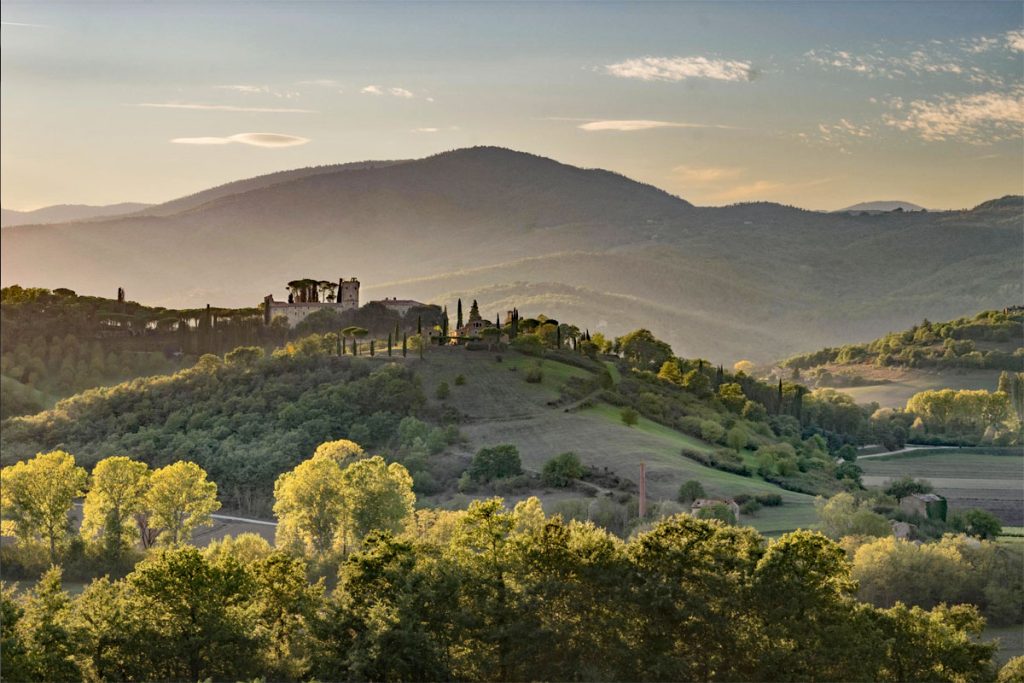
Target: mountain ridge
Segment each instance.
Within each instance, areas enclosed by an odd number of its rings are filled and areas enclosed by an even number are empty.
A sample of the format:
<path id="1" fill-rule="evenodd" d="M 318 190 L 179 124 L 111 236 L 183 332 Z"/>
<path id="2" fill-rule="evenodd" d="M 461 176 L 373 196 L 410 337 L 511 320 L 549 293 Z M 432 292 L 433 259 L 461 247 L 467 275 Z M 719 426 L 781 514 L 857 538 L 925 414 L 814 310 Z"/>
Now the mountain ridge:
<path id="1" fill-rule="evenodd" d="M 703 208 L 656 188 L 601 169 L 582 169 L 539 156 L 490 146 L 446 152 L 416 160 L 347 164 L 292 170 L 229 183 L 129 215 L 91 222 L 3 229 L 0 277 L 4 284 L 59 286 L 104 294 L 125 286 L 131 297 L 173 307 L 253 305 L 269 292 L 283 297 L 283 283 L 305 273 L 327 278 L 359 276 L 368 298 L 396 295 L 451 304 L 450 297 L 478 298 L 484 310 L 507 304 L 515 297 L 508 283 L 528 282 L 537 313 L 607 321 L 605 332 L 620 334 L 635 326 L 650 327 L 687 354 L 724 359 L 750 355 L 771 358 L 878 334 L 924 318 L 950 318 L 1023 298 L 1015 255 L 1022 250 L 1019 198 L 1003 197 L 964 211 L 869 215 L 827 214 L 762 202 Z M 39 279 L 39 273 L 62 273 L 61 282 Z M 404 283 L 400 292 L 382 283 Z"/>

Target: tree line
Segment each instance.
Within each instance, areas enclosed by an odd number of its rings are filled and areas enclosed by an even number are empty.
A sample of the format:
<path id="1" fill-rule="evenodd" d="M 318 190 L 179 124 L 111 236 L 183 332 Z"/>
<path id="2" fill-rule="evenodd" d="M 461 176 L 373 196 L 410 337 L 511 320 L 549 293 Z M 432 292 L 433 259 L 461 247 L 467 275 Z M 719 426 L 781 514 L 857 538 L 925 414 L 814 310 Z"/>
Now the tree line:
<path id="1" fill-rule="evenodd" d="M 510 511 L 500 499 L 474 501 L 466 511 L 413 511 L 404 495 L 392 496 L 383 516 L 361 518 L 350 508 L 348 526 L 367 530 L 357 546 L 347 550 L 332 581 L 309 580 L 311 564 L 343 538 L 318 523 L 335 498 L 308 484 L 339 479 L 332 467 L 349 461 L 342 472 L 371 461 L 343 443 L 314 456 L 318 471 L 297 469 L 281 479 L 279 502 L 288 500 L 276 549 L 253 534 L 222 540 L 202 550 L 170 541 L 155 549 L 122 579 L 98 578 L 74 598 L 62 589 L 60 568 L 50 569 L 30 591 L 1 590 L 3 675 L 14 680 L 217 680 L 262 677 L 275 680 L 772 680 L 981 681 L 995 678 L 994 646 L 978 641 L 984 620 L 972 606 L 876 607 L 856 599 L 857 584 L 843 548 L 820 534 L 801 530 L 769 542 L 753 530 L 677 514 L 625 542 L 590 524 L 546 515 L 535 498 L 520 502 Z M 341 476 L 348 486 L 389 479 L 406 494 L 409 486 L 371 464 L 365 473 Z M 288 490 L 304 479 L 305 495 Z M 305 540 L 299 545 L 286 540 L 295 532 Z"/>

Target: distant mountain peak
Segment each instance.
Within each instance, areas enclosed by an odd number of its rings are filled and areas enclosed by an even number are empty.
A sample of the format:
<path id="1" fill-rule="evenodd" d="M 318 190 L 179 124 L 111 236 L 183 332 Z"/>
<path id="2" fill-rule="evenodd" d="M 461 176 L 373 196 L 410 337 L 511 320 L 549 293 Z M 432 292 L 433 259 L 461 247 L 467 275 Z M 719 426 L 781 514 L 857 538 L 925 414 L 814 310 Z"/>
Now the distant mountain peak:
<path id="1" fill-rule="evenodd" d="M 881 200 L 875 201 L 862 202 L 836 211 L 835 213 L 866 212 L 875 213 L 885 213 L 895 211 L 913 212 L 920 211 L 927 211 L 924 207 L 908 202 L 900 200 Z"/>

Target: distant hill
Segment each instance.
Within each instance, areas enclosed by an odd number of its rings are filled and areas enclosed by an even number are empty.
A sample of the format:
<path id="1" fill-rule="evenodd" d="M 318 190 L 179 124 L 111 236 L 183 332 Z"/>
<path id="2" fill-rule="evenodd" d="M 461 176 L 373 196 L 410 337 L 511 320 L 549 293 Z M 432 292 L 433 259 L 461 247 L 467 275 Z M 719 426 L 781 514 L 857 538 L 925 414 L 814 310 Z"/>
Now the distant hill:
<path id="1" fill-rule="evenodd" d="M 882 213 L 896 211 L 914 212 L 927 210 L 923 207 L 909 202 L 897 201 L 879 201 L 863 202 L 839 210 L 835 213 L 863 212 L 874 213 Z"/>
<path id="2" fill-rule="evenodd" d="M 69 204 L 55 205 L 29 211 L 20 211 L 8 209 L 0 209 L 0 226 L 4 227 L 22 225 L 63 223 L 129 214 L 148 208 L 149 204 L 126 202 L 116 204 L 100 206 Z"/>
<path id="3" fill-rule="evenodd" d="M 903 406 L 912 395 L 924 390 L 950 388 L 996 390 L 1001 372 L 1024 372 L 1024 310 L 986 311 L 973 316 L 935 323 L 925 320 L 903 331 L 889 333 L 870 342 L 828 348 L 791 357 L 782 362 L 783 374 L 790 371 L 798 373 L 801 381 L 820 387 L 838 387 L 861 403 L 876 402 L 885 407 Z"/>
<path id="4" fill-rule="evenodd" d="M 478 300 L 488 318 L 514 304 L 527 313 L 596 321 L 601 331 L 617 334 L 645 325 L 685 355 L 728 361 L 743 357 L 766 361 L 803 350 L 873 337 L 929 316 L 950 318 L 1024 299 L 1020 276 L 1022 198 L 1003 198 L 966 211 L 921 213 L 899 212 L 873 216 L 817 213 L 765 202 L 714 208 L 697 207 L 659 189 L 604 170 L 576 168 L 542 157 L 494 147 L 475 147 L 408 161 L 371 162 L 295 170 L 232 183 L 126 216 L 90 222 L 4 230 L 0 236 L 0 282 L 57 287 L 110 296 L 122 285 L 131 298 L 169 307 L 254 305 L 268 292 L 284 297 L 284 283 L 298 276 L 360 277 L 364 300 L 389 296 L 453 305 L 456 297 Z"/>

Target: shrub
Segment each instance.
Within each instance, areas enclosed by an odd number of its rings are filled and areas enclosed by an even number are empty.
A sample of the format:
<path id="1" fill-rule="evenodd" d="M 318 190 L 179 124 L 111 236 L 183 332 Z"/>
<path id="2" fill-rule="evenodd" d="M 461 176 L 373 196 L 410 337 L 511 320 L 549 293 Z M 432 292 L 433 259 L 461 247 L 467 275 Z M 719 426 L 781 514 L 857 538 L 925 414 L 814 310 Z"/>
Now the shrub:
<path id="1" fill-rule="evenodd" d="M 526 382 L 531 383 L 541 383 L 543 379 L 543 373 L 540 367 L 531 367 L 526 373 L 524 378 Z"/>
<path id="2" fill-rule="evenodd" d="M 630 407 L 626 407 L 621 411 L 620 416 L 623 423 L 631 427 L 637 425 L 639 420 L 639 415 L 637 411 Z"/>
<path id="3" fill-rule="evenodd" d="M 740 506 L 740 513 L 744 515 L 754 516 L 763 506 L 755 499 L 749 499 Z"/>
<path id="4" fill-rule="evenodd" d="M 680 486 L 677 496 L 677 500 L 681 503 L 688 503 L 700 498 L 706 497 L 706 493 L 700 481 L 696 480 L 688 480 Z"/>
<path id="5" fill-rule="evenodd" d="M 682 449 L 681 454 L 685 457 L 696 461 L 706 466 L 744 476 L 750 476 L 750 470 L 738 455 L 734 451 L 720 448 L 708 453 L 686 449 Z"/>
<path id="6" fill-rule="evenodd" d="M 699 438 L 701 435 L 701 429 L 703 421 L 701 418 L 694 416 L 686 416 L 681 418 L 678 422 L 679 429 L 685 433 Z"/>
<path id="7" fill-rule="evenodd" d="M 413 490 L 416 494 L 421 496 L 430 495 L 440 492 L 442 488 L 433 475 L 427 471 L 417 471 L 413 476 Z"/>
<path id="8" fill-rule="evenodd" d="M 730 524 L 736 524 L 736 517 L 730 508 L 723 504 L 716 504 L 701 509 L 697 512 L 696 517 L 702 519 L 717 519 Z"/>
<path id="9" fill-rule="evenodd" d="M 519 475 L 496 479 L 492 483 L 492 487 L 495 493 L 501 495 L 513 495 L 528 490 L 531 485 L 530 478 L 525 474 L 517 474 Z"/>
<path id="10" fill-rule="evenodd" d="M 546 485 L 554 487 L 567 487 L 572 480 L 581 478 L 584 473 L 584 469 L 578 457 L 574 452 L 566 452 L 552 458 L 545 463 L 542 472 L 542 479 Z"/>
<path id="11" fill-rule="evenodd" d="M 783 499 L 780 494 L 772 493 L 767 494 L 758 494 L 755 498 L 762 506 L 769 507 L 781 506 L 783 503 Z"/>
<path id="12" fill-rule="evenodd" d="M 465 385 L 466 381 L 464 375 L 460 374 L 455 377 L 454 382 L 455 386 L 461 386 Z"/>
<path id="13" fill-rule="evenodd" d="M 496 479 L 514 476 L 522 472 L 520 455 L 517 448 L 509 443 L 488 448 L 481 448 L 473 458 L 467 472 L 474 481 L 481 482 L 488 482 Z"/>
<path id="14" fill-rule="evenodd" d="M 705 420 L 701 422 L 701 438 L 708 442 L 715 443 L 719 442 L 725 435 L 725 429 L 717 422 L 710 420 Z"/>
<path id="15" fill-rule="evenodd" d="M 441 381 L 438 385 L 435 394 L 436 398 L 440 400 L 444 400 L 448 398 L 450 394 L 450 389 L 448 383 L 445 381 Z"/>

